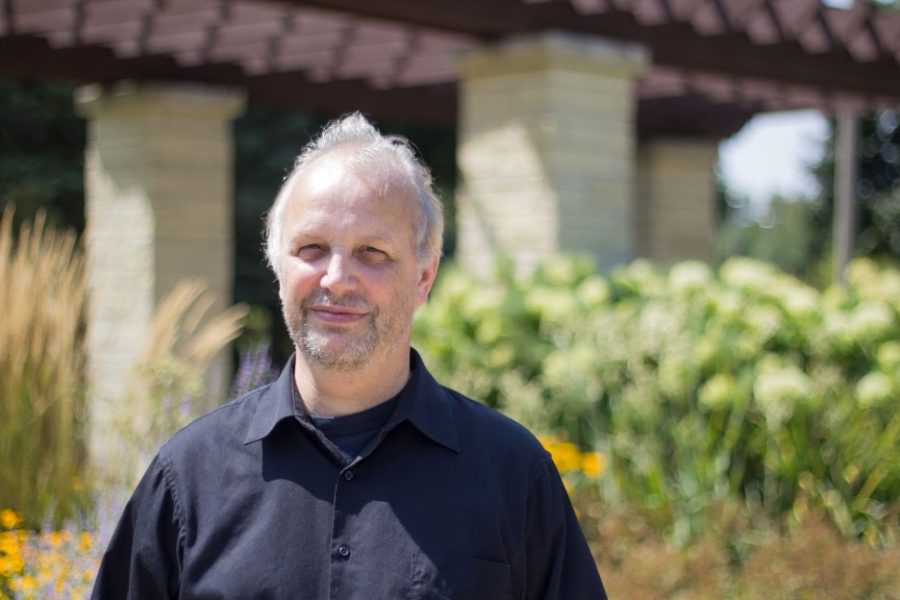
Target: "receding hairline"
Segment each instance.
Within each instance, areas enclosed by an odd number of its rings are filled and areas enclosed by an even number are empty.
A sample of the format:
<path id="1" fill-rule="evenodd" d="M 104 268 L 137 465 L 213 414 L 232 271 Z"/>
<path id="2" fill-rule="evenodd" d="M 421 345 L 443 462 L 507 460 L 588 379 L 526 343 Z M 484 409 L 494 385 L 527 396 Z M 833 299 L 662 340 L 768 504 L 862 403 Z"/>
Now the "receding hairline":
<path id="1" fill-rule="evenodd" d="M 286 179 L 270 211 L 270 224 L 282 238 L 289 231 L 284 220 L 288 203 L 296 193 L 298 184 L 306 180 L 315 168 L 324 166 L 328 161 L 332 161 L 361 181 L 372 188 L 377 199 L 381 200 L 392 194 L 400 196 L 417 212 L 412 222 L 413 239 L 416 252 L 424 257 L 435 253 L 440 254 L 439 249 L 420 247 L 427 237 L 427 218 L 424 207 L 418 197 L 418 189 L 413 180 L 406 171 L 401 160 L 389 155 L 374 155 L 366 157 L 362 160 L 354 160 L 353 147 L 364 148 L 366 143 L 353 141 L 330 149 L 306 163 L 298 166 Z M 372 164 L 381 164 L 385 168 L 374 170 L 370 169 Z M 284 240 L 280 239 L 275 241 L 280 247 Z"/>
<path id="2" fill-rule="evenodd" d="M 416 253 L 421 260 L 431 256 L 441 257 L 444 225 L 442 204 L 434 189 L 430 171 L 407 138 L 396 135 L 383 135 L 363 116 L 357 112 L 327 124 L 318 137 L 305 146 L 279 190 L 266 218 L 266 235 L 265 252 L 268 263 L 279 277 L 278 261 L 282 248 L 284 209 L 298 182 L 320 160 L 342 153 L 347 157 L 344 164 L 355 171 L 361 179 L 375 183 L 382 182 L 384 191 L 395 190 L 413 199 L 418 206 L 418 218 L 414 224 L 415 229 Z"/>

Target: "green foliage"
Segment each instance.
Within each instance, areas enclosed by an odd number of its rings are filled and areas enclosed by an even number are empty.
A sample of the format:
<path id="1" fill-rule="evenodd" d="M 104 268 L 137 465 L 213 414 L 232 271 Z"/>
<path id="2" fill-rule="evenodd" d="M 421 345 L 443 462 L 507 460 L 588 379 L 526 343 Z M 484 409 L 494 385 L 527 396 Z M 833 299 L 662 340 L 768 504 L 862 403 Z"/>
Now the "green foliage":
<path id="1" fill-rule="evenodd" d="M 602 453 L 610 462 L 600 482 L 608 498 L 640 506 L 682 541 L 702 530 L 712 510 L 734 497 L 759 506 L 771 516 L 795 515 L 822 506 L 843 533 L 878 539 L 891 534 L 900 490 L 900 341 L 900 272 L 858 260 L 848 271 L 849 286 L 819 292 L 769 265 L 747 259 L 726 260 L 717 274 L 701 263 L 685 262 L 664 274 L 640 260 L 606 278 L 594 275 L 590 261 L 558 258 L 525 277 L 515 277 L 509 265 L 503 263 L 490 283 L 454 270 L 445 273 L 416 323 L 416 343 L 441 380 L 518 418 L 539 433 L 551 433 Z"/>
<path id="2" fill-rule="evenodd" d="M 900 198 L 900 114 L 896 111 L 885 111 L 879 114 L 860 119 L 859 140 L 857 150 L 858 157 L 857 206 L 857 235 L 856 254 L 865 256 L 900 259 Z M 822 233 L 818 240 L 818 252 L 823 253 L 829 248 L 834 201 L 835 137 L 832 125 L 832 133 L 825 145 L 825 152 L 821 161 L 812 168 L 821 188 L 821 192 L 811 213 L 813 226 Z"/>
<path id="3" fill-rule="evenodd" d="M 784 270 L 799 276 L 808 274 L 815 259 L 814 250 L 822 233 L 813 229 L 810 216 L 812 205 L 807 199 L 789 199 L 779 196 L 774 196 L 760 219 L 749 219 L 738 206 L 727 220 L 721 224 L 716 236 L 716 253 L 720 261 L 735 256 L 745 256 L 772 263 Z"/>
<path id="4" fill-rule="evenodd" d="M 17 206 L 16 227 L 26 220 L 32 220 L 40 209 L 46 212 L 50 224 L 71 226 L 79 233 L 84 229 L 83 159 L 86 135 L 86 123 L 75 115 L 72 97 L 73 86 L 69 84 L 0 80 L 0 207 L 10 204 Z"/>

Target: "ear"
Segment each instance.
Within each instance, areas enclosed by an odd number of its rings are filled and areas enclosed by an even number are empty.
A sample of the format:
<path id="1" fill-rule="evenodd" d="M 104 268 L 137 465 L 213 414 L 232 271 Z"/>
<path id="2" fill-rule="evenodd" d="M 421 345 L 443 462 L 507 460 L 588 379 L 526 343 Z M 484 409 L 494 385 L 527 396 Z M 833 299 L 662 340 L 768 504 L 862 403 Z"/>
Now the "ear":
<path id="1" fill-rule="evenodd" d="M 418 266 L 419 274 L 416 286 L 416 307 L 421 306 L 427 299 L 435 280 L 440 261 L 440 256 L 434 255 L 422 260 L 420 265 Z"/>

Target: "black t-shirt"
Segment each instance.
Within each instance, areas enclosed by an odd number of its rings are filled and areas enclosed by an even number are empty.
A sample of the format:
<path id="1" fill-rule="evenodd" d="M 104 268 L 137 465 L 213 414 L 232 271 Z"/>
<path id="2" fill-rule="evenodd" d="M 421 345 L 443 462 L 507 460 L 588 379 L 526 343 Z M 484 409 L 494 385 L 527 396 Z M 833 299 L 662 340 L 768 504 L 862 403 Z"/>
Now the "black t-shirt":
<path id="1" fill-rule="evenodd" d="M 342 456 L 344 464 L 348 464 L 363 451 L 387 423 L 396 408 L 400 394 L 373 407 L 358 413 L 339 416 L 323 416 L 309 415 L 310 420 L 317 430 L 323 434 L 327 440 L 337 448 Z"/>

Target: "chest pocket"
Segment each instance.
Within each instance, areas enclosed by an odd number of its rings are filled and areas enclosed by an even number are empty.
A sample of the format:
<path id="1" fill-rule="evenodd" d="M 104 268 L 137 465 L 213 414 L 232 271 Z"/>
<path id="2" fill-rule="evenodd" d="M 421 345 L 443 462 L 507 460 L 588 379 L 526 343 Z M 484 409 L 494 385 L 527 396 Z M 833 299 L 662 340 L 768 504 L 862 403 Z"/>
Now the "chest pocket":
<path id="1" fill-rule="evenodd" d="M 435 554 L 415 554 L 413 558 L 409 600 L 504 600 L 512 598 L 511 568 L 504 563 L 451 555 Z"/>

